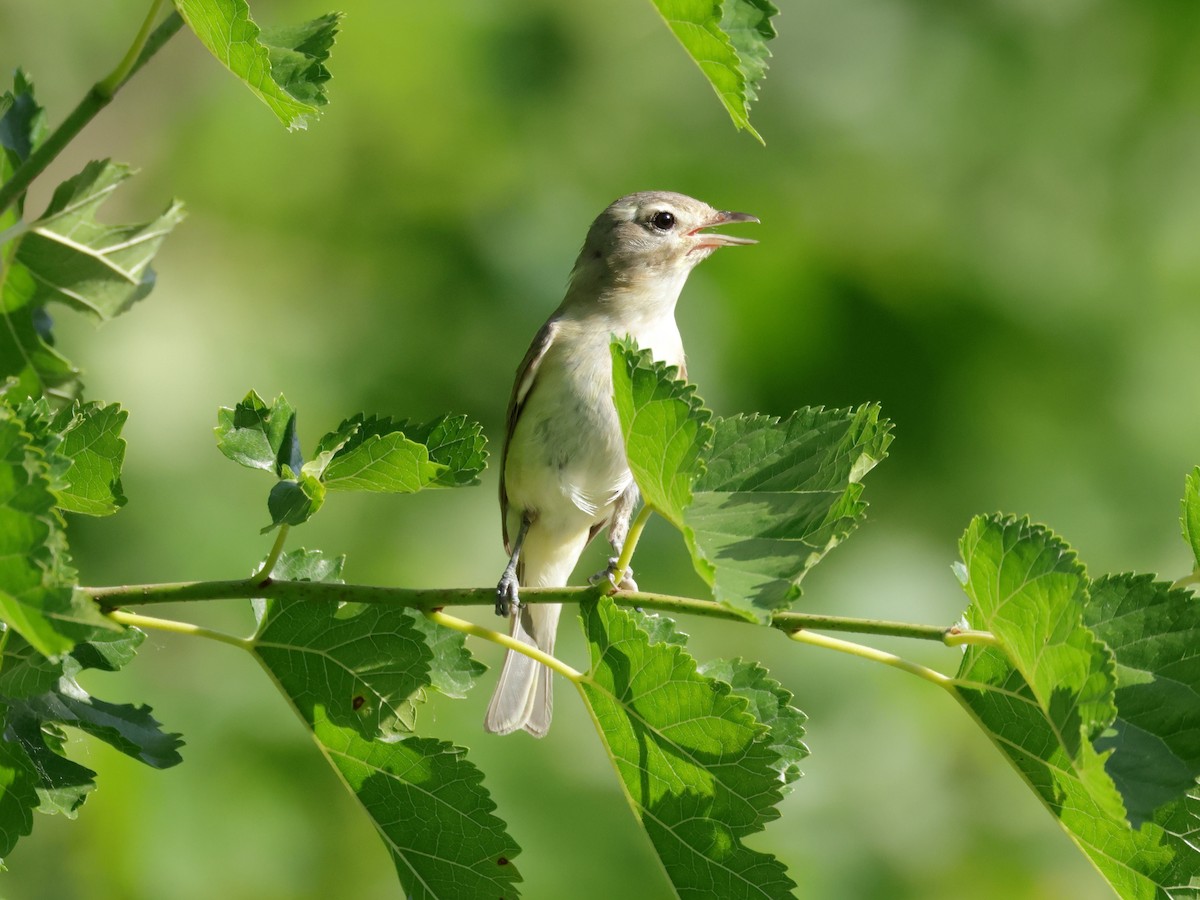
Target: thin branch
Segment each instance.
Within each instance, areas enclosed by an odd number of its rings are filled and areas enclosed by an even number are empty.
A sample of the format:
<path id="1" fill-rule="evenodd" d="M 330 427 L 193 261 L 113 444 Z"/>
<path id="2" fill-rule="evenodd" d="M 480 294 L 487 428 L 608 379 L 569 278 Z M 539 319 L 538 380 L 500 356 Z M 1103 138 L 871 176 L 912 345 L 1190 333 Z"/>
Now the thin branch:
<path id="1" fill-rule="evenodd" d="M 230 581 L 192 582 L 79 588 L 107 611 L 122 606 L 223 599 L 274 598 L 320 602 L 390 603 L 431 612 L 447 607 L 495 605 L 495 588 L 443 589 L 417 589 L 250 578 Z M 935 641 L 951 646 L 965 644 L 994 644 L 991 633 L 965 630 L 959 627 L 916 624 L 884 620 L 783 612 L 772 615 L 769 626 L 790 633 L 803 629 L 892 636 Z M 711 618 L 747 624 L 753 622 L 740 613 L 714 602 L 657 593 L 619 591 L 611 596 L 617 605 Z M 522 589 L 522 603 L 575 603 L 598 596 L 602 592 L 596 587 L 556 588 L 529 588 Z"/>

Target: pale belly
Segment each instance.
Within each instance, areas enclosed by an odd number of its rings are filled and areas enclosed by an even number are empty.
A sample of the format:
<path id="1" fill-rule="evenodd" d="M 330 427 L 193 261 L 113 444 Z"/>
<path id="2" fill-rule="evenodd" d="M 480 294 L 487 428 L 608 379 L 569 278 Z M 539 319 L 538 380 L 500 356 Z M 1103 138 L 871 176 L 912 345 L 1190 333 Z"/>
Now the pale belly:
<path id="1" fill-rule="evenodd" d="M 542 524 L 572 530 L 585 530 L 609 517 L 613 504 L 632 482 L 616 411 L 612 402 L 611 358 L 604 340 L 603 352 L 564 353 L 552 346 L 542 361 L 534 387 L 530 391 L 509 445 L 505 477 L 511 512 L 532 512 Z"/>

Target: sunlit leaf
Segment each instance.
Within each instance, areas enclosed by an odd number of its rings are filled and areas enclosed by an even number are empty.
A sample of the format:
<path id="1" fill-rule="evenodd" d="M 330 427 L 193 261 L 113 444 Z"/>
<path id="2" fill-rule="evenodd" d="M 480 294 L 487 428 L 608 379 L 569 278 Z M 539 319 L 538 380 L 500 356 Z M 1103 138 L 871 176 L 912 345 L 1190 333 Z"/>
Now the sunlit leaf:
<path id="1" fill-rule="evenodd" d="M 327 102 L 325 88 L 330 76 L 325 66 L 334 42 L 340 14 L 332 13 L 296 26 L 261 29 L 253 20 L 245 0 L 175 0 L 175 6 L 204 46 L 270 108 L 288 129 L 303 129 Z"/>
<path id="2" fill-rule="evenodd" d="M 750 716 L 746 699 L 733 691 L 727 683 L 699 674 L 695 660 L 677 643 L 651 643 L 634 616 L 605 599 L 581 603 L 580 612 L 591 653 L 591 668 L 580 687 L 633 807 L 678 896 L 719 899 L 792 897 L 793 883 L 777 858 L 748 848 L 742 841 L 778 815 L 776 805 L 782 795 L 781 758 L 769 730 Z"/>
<path id="3" fill-rule="evenodd" d="M 70 460 L 70 465 L 63 477 L 65 484 L 57 492 L 59 509 L 101 517 L 115 512 L 127 502 L 122 492 L 121 473 L 126 445 L 120 434 L 129 414 L 117 404 L 76 403 L 64 408 L 50 425 L 62 437 L 54 451 Z"/>
<path id="4" fill-rule="evenodd" d="M 218 424 L 215 429 L 218 447 L 225 456 L 246 467 L 263 469 L 280 475 L 286 465 L 294 472 L 299 472 L 303 464 L 296 424 L 296 411 L 281 393 L 269 406 L 256 392 L 251 391 L 234 408 L 222 407 L 218 409 Z"/>
<path id="5" fill-rule="evenodd" d="M 7 407 L 0 405 L 0 617 L 43 655 L 52 658 L 71 649 L 75 642 L 95 633 L 96 628 L 113 628 L 87 597 L 74 591 L 75 574 L 71 567 L 61 524 L 54 510 L 57 500 L 51 488 L 49 462 Z"/>
<path id="6" fill-rule="evenodd" d="M 854 410 L 802 409 L 784 420 L 757 415 L 714 420 L 714 439 L 703 455 L 705 470 L 694 483 L 691 503 L 684 512 L 685 534 L 697 572 L 712 586 L 714 600 L 762 621 L 773 611 L 787 607 L 800 593 L 799 582 L 827 553 L 853 531 L 865 514 L 861 480 L 887 453 L 890 423 L 880 417 L 879 406 L 871 403 Z"/>
<path id="7" fill-rule="evenodd" d="M 414 611 L 383 604 L 355 604 L 342 608 L 310 602 L 255 602 L 260 624 L 253 650 L 313 734 L 316 741 L 370 817 L 390 853 L 408 897 L 517 897 L 518 872 L 511 861 L 520 851 L 494 813 L 495 805 L 482 783 L 482 773 L 469 762 L 464 750 L 447 743 L 410 735 L 416 706 L 429 686 L 453 693 L 476 668 L 462 644 L 462 635 L 427 641 L 431 631 L 416 623 Z M 298 550 L 282 555 L 272 576 L 289 580 L 340 582 L 341 558 L 328 558 L 318 551 Z"/>
<path id="8" fill-rule="evenodd" d="M 749 122 L 749 105 L 757 96 L 757 88 L 764 77 L 770 52 L 765 44 L 776 35 L 770 18 L 779 12 L 768 0 L 651 0 L 677 39 L 711 84 L 737 127 L 748 131 L 761 141 L 761 137 Z"/>
<path id="9" fill-rule="evenodd" d="M 684 509 L 691 503 L 693 482 L 703 470 L 702 453 L 711 439 L 710 413 L 695 394 L 695 387 L 679 379 L 677 369 L 655 361 L 648 350 L 639 350 L 630 340 L 612 342 L 614 401 L 625 439 L 628 461 L 644 502 L 679 528 L 683 528 Z"/>

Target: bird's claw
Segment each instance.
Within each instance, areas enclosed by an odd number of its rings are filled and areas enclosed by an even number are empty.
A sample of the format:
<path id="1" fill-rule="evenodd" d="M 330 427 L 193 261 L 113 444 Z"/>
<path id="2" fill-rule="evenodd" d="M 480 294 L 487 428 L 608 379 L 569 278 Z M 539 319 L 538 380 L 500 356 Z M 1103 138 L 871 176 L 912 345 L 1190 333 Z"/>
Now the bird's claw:
<path id="1" fill-rule="evenodd" d="M 618 558 L 613 557 L 608 560 L 607 568 L 589 577 L 589 583 L 594 585 L 606 580 L 614 591 L 637 591 L 638 587 L 633 578 L 633 572 L 631 568 L 627 568 L 621 573 L 617 568 Z"/>
<path id="2" fill-rule="evenodd" d="M 497 585 L 495 611 L 498 616 L 506 617 L 520 606 L 518 581 L 514 573 L 510 573 L 506 571 Z"/>

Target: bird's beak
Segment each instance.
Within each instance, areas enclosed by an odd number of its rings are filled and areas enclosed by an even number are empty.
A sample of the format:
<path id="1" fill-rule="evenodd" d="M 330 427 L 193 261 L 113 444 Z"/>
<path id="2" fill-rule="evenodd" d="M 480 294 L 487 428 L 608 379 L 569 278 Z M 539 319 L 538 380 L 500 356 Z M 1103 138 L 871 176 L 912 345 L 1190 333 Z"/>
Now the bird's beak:
<path id="1" fill-rule="evenodd" d="M 688 234 L 696 240 L 695 248 L 715 248 L 723 246 L 746 245 L 758 243 L 753 239 L 704 231 L 703 229 L 734 223 L 759 223 L 759 218 L 745 213 L 726 211 L 718 211 L 698 228 Z"/>

